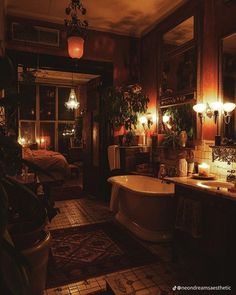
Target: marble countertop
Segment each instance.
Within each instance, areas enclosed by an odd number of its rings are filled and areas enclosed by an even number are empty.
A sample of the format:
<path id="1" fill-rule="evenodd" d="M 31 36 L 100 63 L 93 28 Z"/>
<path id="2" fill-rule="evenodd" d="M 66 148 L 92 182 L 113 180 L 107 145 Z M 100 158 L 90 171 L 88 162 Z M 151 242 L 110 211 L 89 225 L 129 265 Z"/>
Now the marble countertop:
<path id="1" fill-rule="evenodd" d="M 184 186 L 197 190 L 206 192 L 212 194 L 228 199 L 235 201 L 236 201 L 236 192 L 231 192 L 226 188 L 220 188 L 219 190 L 216 188 L 211 187 L 204 185 L 204 180 L 194 179 L 190 177 L 165 177 L 165 180 L 169 181 L 178 185 Z M 223 179 L 219 179 L 215 180 L 211 180 L 214 182 L 215 181 L 221 181 L 225 182 L 225 180 Z"/>

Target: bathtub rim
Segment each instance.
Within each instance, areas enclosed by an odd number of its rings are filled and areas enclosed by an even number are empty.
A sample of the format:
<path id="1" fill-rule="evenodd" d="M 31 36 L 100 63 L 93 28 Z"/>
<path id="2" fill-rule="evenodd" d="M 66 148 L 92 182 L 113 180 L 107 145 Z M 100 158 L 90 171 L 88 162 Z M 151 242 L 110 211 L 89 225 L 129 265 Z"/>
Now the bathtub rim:
<path id="1" fill-rule="evenodd" d="M 144 197 L 152 196 L 155 197 L 155 196 L 162 197 L 174 197 L 175 193 L 175 187 L 173 183 L 166 183 L 166 185 L 170 185 L 169 184 L 173 186 L 173 192 L 159 192 L 147 191 L 143 191 L 137 190 L 133 188 L 132 189 L 129 187 L 121 183 L 114 180 L 112 180 L 116 177 L 119 178 L 117 177 L 128 176 L 126 177 L 132 176 L 146 178 L 151 178 L 153 177 L 148 176 L 138 175 L 120 175 L 118 176 L 112 176 L 107 179 L 107 181 L 113 185 L 115 185 L 119 186 L 119 187 L 134 193 L 137 194 L 141 195 Z M 153 178 L 154 179 L 158 182 L 156 178 Z"/>

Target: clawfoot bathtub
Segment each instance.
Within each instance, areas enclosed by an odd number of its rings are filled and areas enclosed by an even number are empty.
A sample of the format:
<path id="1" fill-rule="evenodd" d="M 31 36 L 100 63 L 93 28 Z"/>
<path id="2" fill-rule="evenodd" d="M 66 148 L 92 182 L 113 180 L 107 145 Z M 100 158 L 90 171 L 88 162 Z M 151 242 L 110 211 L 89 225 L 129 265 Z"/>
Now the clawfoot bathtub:
<path id="1" fill-rule="evenodd" d="M 166 241 L 172 239 L 172 232 L 174 221 L 173 202 L 174 188 L 174 184 L 163 183 L 159 180 L 151 177 L 135 175 L 125 175 L 121 176 L 117 176 L 111 177 L 107 180 L 112 184 L 112 190 L 110 204 L 110 210 L 115 213 L 115 219 L 127 228 L 138 237 L 144 240 L 157 242 L 158 241 Z"/>

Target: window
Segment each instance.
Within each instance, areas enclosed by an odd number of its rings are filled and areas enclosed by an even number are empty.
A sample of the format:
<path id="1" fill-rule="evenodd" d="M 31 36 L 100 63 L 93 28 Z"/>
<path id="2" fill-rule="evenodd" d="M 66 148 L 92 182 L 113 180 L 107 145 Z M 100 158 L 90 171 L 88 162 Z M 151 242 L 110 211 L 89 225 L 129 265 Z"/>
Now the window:
<path id="1" fill-rule="evenodd" d="M 66 100 L 68 99 L 71 88 L 53 85 L 45 85 L 39 84 L 29 85 L 21 83 L 19 85 L 19 90 L 22 96 L 22 102 L 20 106 L 19 117 L 20 115 L 19 128 L 19 134 L 26 144 L 32 144 L 36 142 L 38 143 L 39 148 L 55 150 L 65 154 L 71 143 L 71 135 L 69 131 L 73 129 L 74 127 L 75 112 L 67 110 L 64 105 Z"/>

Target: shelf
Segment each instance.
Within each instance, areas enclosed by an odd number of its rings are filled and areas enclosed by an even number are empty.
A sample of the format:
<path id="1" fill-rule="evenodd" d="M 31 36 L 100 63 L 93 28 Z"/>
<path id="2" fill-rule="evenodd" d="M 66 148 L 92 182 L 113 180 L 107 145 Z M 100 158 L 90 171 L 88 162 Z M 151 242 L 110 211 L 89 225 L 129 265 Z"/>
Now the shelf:
<path id="1" fill-rule="evenodd" d="M 230 146 L 210 146 L 211 149 L 212 147 L 212 160 L 213 162 L 216 160 L 223 162 L 227 162 L 228 164 L 235 163 L 236 163 L 236 146 L 234 145 Z"/>

